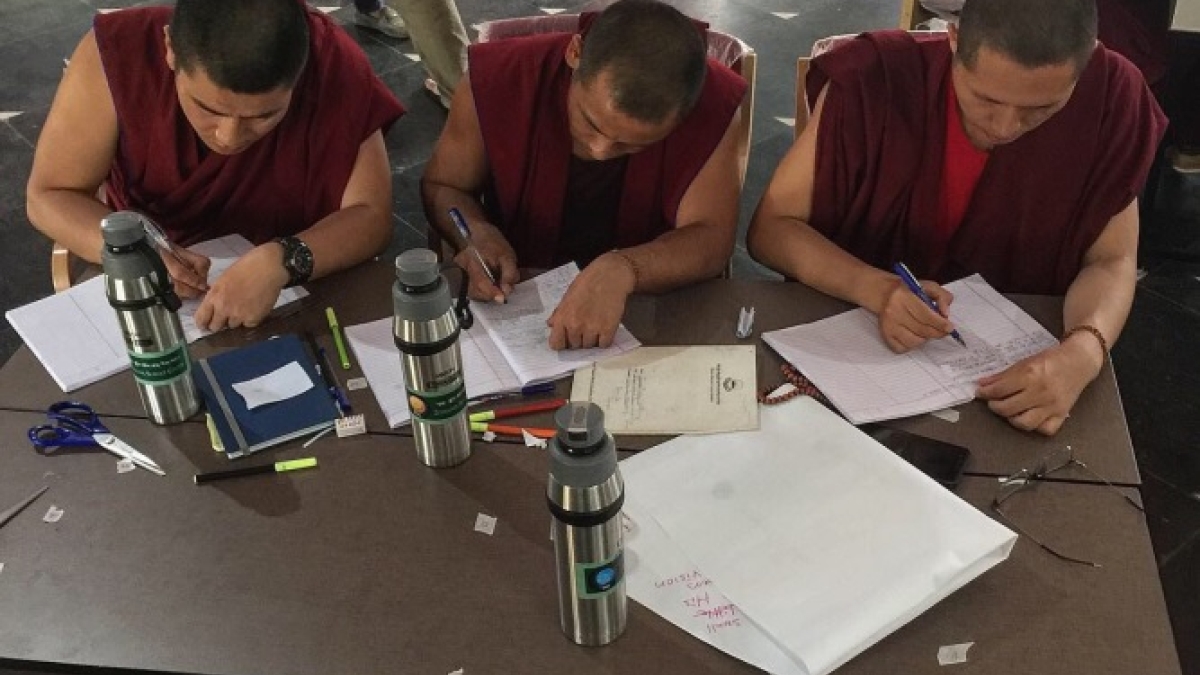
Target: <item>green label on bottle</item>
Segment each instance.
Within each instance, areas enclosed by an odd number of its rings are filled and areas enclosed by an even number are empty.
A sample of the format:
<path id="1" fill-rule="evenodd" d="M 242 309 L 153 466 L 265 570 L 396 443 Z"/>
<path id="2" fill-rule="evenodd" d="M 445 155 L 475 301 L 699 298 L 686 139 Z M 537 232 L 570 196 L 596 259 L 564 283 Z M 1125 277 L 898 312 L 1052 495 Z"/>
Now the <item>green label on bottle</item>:
<path id="1" fill-rule="evenodd" d="M 156 386 L 171 384 L 186 375 L 190 372 L 190 361 L 188 351 L 185 343 L 181 343 L 175 347 L 164 351 L 154 352 L 129 352 L 132 370 L 137 383 Z"/>
<path id="2" fill-rule="evenodd" d="M 419 392 L 408 389 L 408 402 L 413 417 L 427 422 L 441 422 L 452 418 L 464 411 L 467 405 L 467 398 L 464 381 L 461 374 L 457 374 L 444 387 Z"/>
<path id="3" fill-rule="evenodd" d="M 580 598 L 591 599 L 602 597 L 612 592 L 619 584 L 624 577 L 623 558 L 623 553 L 618 552 L 615 556 L 608 560 L 597 563 L 575 563 L 575 570 L 576 592 Z"/>

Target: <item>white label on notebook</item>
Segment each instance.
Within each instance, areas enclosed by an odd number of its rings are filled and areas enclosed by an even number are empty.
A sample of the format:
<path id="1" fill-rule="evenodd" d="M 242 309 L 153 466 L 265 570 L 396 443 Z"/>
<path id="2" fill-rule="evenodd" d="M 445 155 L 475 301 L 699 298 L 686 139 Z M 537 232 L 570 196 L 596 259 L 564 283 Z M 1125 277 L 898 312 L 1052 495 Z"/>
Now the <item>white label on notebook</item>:
<path id="1" fill-rule="evenodd" d="M 253 379 L 233 384 L 233 389 L 244 398 L 247 408 L 251 410 L 259 406 L 282 401 L 300 395 L 313 387 L 313 383 L 307 373 L 299 363 L 294 361 L 274 371 Z"/>

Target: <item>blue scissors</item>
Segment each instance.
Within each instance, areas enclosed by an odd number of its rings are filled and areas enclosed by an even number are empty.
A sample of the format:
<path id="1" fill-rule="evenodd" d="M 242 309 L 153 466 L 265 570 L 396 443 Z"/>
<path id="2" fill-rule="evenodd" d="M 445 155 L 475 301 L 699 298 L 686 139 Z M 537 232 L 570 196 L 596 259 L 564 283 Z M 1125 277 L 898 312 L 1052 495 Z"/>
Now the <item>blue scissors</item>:
<path id="1" fill-rule="evenodd" d="M 155 462 L 112 434 L 99 418 L 91 407 L 83 403 L 71 401 L 60 401 L 48 407 L 47 413 L 50 423 L 32 427 L 27 435 L 39 453 L 48 454 L 61 447 L 81 447 L 98 446 L 145 469 L 161 476 L 166 474 Z"/>

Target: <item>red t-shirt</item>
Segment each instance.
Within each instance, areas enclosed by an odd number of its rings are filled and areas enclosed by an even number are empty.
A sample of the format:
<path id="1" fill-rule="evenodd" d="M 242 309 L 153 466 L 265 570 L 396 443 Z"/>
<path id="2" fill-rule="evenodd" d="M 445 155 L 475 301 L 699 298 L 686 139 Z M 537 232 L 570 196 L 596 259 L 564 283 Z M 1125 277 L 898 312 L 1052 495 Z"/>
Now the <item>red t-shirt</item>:
<path id="1" fill-rule="evenodd" d="M 937 251 L 943 251 L 953 235 L 961 224 L 969 206 L 971 198 L 987 164 L 989 153 L 975 148 L 964 131 L 952 78 L 949 71 L 946 76 L 946 124 L 944 157 L 936 225 L 938 244 Z"/>

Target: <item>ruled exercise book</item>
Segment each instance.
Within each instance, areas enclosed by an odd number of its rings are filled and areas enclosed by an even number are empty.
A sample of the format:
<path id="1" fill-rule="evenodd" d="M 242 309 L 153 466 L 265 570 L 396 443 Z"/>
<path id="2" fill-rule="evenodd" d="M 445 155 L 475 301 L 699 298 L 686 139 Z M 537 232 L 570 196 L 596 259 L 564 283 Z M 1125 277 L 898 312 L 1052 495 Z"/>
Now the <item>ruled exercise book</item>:
<path id="1" fill-rule="evenodd" d="M 929 341 L 920 348 L 901 355 L 891 351 L 881 337 L 876 316 L 861 308 L 818 321 L 762 334 L 764 341 L 811 380 L 853 424 L 911 416 L 955 406 L 973 400 L 978 379 L 999 372 L 1025 358 L 1058 344 L 1058 340 L 1023 310 L 995 290 L 977 274 L 944 286 L 955 295 L 949 316 L 967 344 L 966 350 L 950 337 Z"/>
<path id="2" fill-rule="evenodd" d="M 464 365 L 467 396 L 473 397 L 519 389 L 525 385 L 557 379 L 579 368 L 637 348 L 641 343 L 623 326 L 618 327 L 612 347 L 556 351 L 548 347 L 550 329 L 545 323 L 579 272 L 573 262 L 516 285 L 506 304 L 472 302 L 470 306 L 475 316 L 475 326 L 461 333 L 459 343 Z M 391 428 L 407 423 L 410 418 L 399 355 L 392 333 L 392 318 L 388 318 L 345 328 L 346 336 Z"/>

